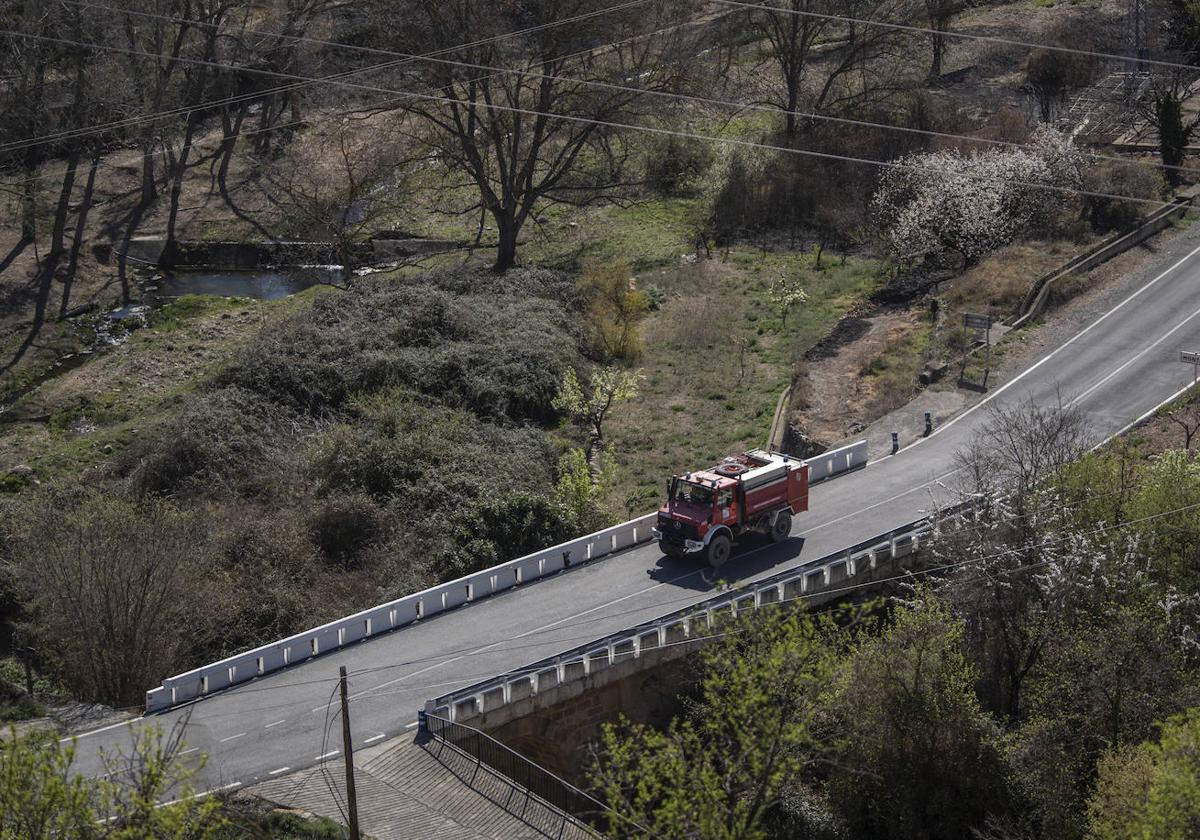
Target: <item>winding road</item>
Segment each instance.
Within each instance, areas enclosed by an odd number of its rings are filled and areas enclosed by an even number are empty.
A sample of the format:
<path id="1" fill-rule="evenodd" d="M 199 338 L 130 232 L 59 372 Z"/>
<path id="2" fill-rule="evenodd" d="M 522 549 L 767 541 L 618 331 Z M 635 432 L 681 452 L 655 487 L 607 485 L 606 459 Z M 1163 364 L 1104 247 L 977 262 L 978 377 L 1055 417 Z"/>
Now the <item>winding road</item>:
<path id="1" fill-rule="evenodd" d="M 127 748 L 133 729 L 152 723 L 168 728 L 183 720 L 188 754 L 209 756 L 197 783 L 199 790 L 233 789 L 311 766 L 340 754 L 340 726 L 332 723 L 339 665 L 349 669 L 355 749 L 399 735 L 416 727 L 416 713 L 425 700 L 708 598 L 709 585 L 693 563 L 668 560 L 651 545 L 632 549 L 468 605 L 254 681 L 176 710 L 87 733 L 78 738 L 77 768 L 88 777 L 104 773 L 100 752 Z M 1155 259 L 1156 265 L 1130 285 L 1131 293 L 1023 372 L 993 390 L 981 403 L 936 430 L 934 435 L 858 471 L 812 487 L 809 513 L 796 518 L 792 539 L 783 543 L 744 545 L 727 567 L 729 577 L 750 581 L 810 561 L 918 518 L 949 491 L 955 456 L 985 419 L 987 403 L 1029 399 L 1051 406 L 1063 398 L 1083 410 L 1095 443 L 1122 431 L 1191 384 L 1193 369 L 1178 362 L 1180 349 L 1200 349 L 1200 229 L 1176 235 Z"/>

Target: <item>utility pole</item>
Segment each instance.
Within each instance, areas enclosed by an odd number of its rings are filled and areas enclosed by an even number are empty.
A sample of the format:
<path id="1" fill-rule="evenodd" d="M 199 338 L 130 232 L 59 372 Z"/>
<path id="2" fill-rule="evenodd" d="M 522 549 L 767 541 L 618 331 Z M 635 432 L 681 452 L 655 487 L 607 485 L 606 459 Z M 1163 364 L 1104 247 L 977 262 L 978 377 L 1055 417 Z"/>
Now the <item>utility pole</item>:
<path id="1" fill-rule="evenodd" d="M 339 671 L 342 720 L 343 748 L 346 777 L 346 786 L 349 815 L 349 824 L 350 840 L 360 840 L 360 834 L 358 825 L 357 802 L 354 775 L 347 687 L 347 675 L 345 666 L 340 666 Z"/>

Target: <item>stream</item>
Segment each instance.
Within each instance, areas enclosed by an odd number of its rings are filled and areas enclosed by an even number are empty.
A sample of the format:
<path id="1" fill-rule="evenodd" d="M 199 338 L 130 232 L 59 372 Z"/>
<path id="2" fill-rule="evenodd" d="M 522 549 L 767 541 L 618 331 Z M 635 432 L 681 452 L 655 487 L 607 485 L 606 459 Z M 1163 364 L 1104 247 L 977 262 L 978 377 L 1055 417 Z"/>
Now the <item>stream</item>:
<path id="1" fill-rule="evenodd" d="M 9 422 L 17 418 L 5 415 L 9 410 L 42 384 L 76 368 L 94 355 L 118 343 L 121 339 L 113 337 L 113 327 L 129 318 L 139 318 L 143 324 L 146 311 L 167 304 L 185 295 L 202 295 L 220 297 L 238 297 L 260 300 L 280 300 L 322 283 L 339 282 L 343 273 L 340 266 L 300 266 L 287 268 L 253 270 L 183 269 L 145 274 L 140 283 L 141 301 L 106 311 L 96 330 L 96 341 L 93 349 L 65 355 L 29 381 L 14 389 L 0 393 L 0 423 Z"/>
<path id="2" fill-rule="evenodd" d="M 275 300 L 287 297 L 319 284 L 340 281 L 342 273 L 340 266 L 301 266 L 285 269 L 233 270 L 211 269 L 182 269 L 151 275 L 143 284 L 143 303 L 154 307 L 188 294 L 224 297 L 242 297 L 261 300 Z"/>

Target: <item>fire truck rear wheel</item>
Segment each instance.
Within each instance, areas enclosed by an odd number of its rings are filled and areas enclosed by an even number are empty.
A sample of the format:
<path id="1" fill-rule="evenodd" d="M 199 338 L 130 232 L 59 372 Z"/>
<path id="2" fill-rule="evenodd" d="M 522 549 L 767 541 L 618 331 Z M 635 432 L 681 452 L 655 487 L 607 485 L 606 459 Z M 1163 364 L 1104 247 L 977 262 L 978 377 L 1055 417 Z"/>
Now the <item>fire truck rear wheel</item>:
<path id="1" fill-rule="evenodd" d="M 718 534 L 711 539 L 708 546 L 708 562 L 711 567 L 718 568 L 724 564 L 729 558 L 732 550 L 732 543 L 730 538 L 725 534 Z"/>
<path id="2" fill-rule="evenodd" d="M 776 517 L 772 527 L 770 536 L 773 542 L 781 542 L 787 539 L 790 534 L 792 522 L 792 517 L 790 513 L 786 511 L 781 511 Z"/>

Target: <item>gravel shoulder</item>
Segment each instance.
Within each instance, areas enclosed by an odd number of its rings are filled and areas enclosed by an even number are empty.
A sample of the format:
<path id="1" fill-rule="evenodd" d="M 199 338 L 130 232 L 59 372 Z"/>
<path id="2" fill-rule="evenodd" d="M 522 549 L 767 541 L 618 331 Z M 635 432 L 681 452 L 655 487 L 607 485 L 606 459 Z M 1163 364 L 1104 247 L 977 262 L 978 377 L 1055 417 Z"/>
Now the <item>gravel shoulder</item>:
<path id="1" fill-rule="evenodd" d="M 1010 381 L 1200 246 L 1200 225 L 1185 222 L 1168 229 L 1139 246 L 1097 267 L 1077 283 L 1075 292 L 1070 299 L 1047 311 L 1029 327 L 1008 334 L 993 350 L 993 369 L 988 379 L 988 390 L 982 392 L 956 387 L 957 369 L 952 367 L 943 383 L 921 391 L 905 405 L 877 419 L 856 433 L 846 433 L 835 445 L 867 438 L 872 458 L 881 457 L 890 451 L 892 431 L 898 433 L 901 447 L 911 443 L 923 435 L 923 412 L 931 412 L 935 426 L 949 421 Z M 1062 382 L 1064 397 L 1072 393 L 1074 383 Z"/>

